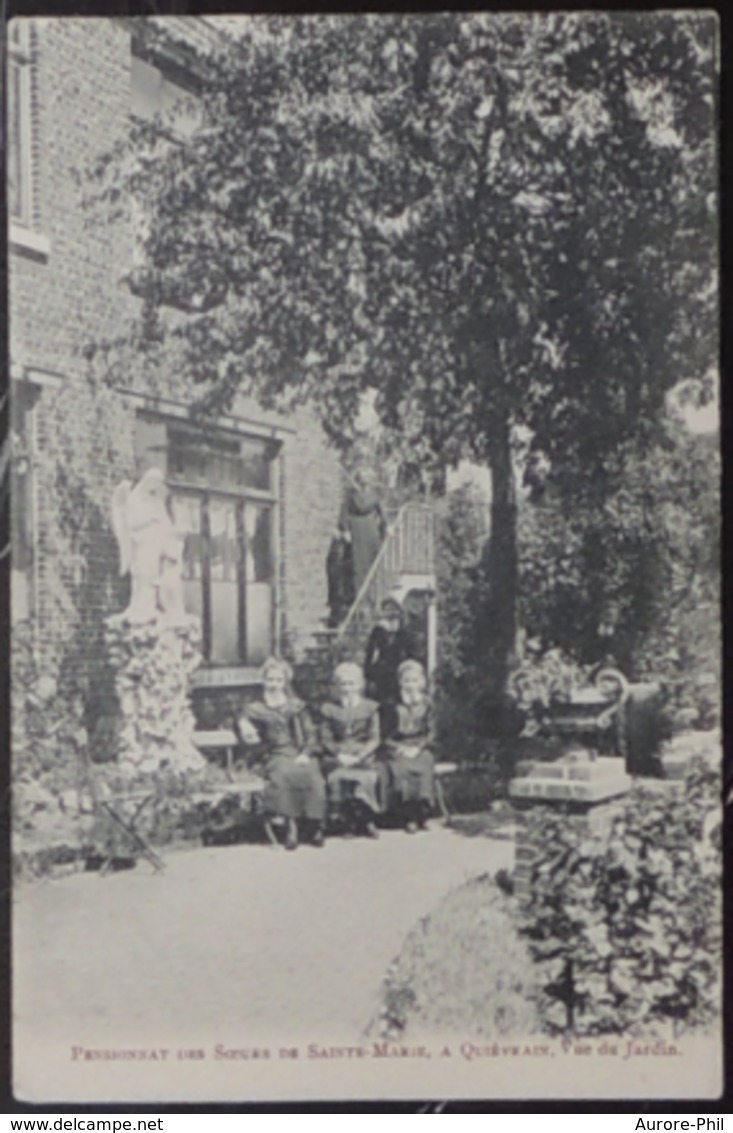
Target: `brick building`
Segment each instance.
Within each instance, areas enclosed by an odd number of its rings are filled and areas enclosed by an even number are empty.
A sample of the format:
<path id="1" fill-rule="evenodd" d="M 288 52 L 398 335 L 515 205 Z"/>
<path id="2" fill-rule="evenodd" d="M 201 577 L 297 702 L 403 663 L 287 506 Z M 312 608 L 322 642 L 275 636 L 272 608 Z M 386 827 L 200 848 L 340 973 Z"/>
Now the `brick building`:
<path id="1" fill-rule="evenodd" d="M 166 50 L 156 48 L 155 21 L 52 19 L 14 20 L 9 32 L 9 179 L 10 323 L 14 453 L 12 602 L 14 623 L 31 625 L 37 657 L 54 662 L 64 682 L 84 695 L 88 724 L 103 714 L 109 693 L 102 637 L 103 618 L 125 607 L 128 582 L 119 578 L 117 549 L 110 523 L 110 497 L 115 484 L 156 464 L 165 471 L 177 524 L 184 534 L 184 583 L 187 608 L 202 617 L 205 661 L 196 679 L 199 686 L 246 688 L 264 657 L 298 636 L 305 641 L 326 613 L 325 557 L 342 498 L 342 471 L 317 422 L 304 410 L 284 418 L 241 399 L 227 416 L 200 427 L 190 423 L 190 393 L 164 363 L 154 382 L 142 371 L 110 384 L 89 345 L 114 336 L 138 303 L 123 280 L 135 253 L 133 224 L 95 225 L 81 206 L 86 168 L 129 130 L 131 116 L 154 112 L 172 101 L 185 77 L 185 51 L 177 58 L 170 39 L 205 41 L 222 33 L 204 19 L 167 19 Z"/>

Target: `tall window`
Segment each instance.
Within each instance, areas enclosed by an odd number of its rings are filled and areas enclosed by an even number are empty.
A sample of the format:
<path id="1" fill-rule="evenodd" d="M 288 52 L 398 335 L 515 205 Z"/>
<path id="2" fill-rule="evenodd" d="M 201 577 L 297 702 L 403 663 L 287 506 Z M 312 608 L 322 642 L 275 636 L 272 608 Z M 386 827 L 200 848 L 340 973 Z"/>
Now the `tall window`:
<path id="1" fill-rule="evenodd" d="M 10 221 L 25 227 L 31 227 L 33 222 L 32 158 L 31 133 L 32 104 L 30 36 L 30 24 L 28 20 L 15 19 L 8 24 L 7 120 L 7 186 L 8 212 Z"/>
<path id="2" fill-rule="evenodd" d="M 274 510 L 275 506 L 274 463 L 279 446 L 268 439 L 210 432 L 141 416 L 138 420 L 138 444 L 147 454 L 146 463 L 164 467 L 171 492 L 171 505 L 176 526 L 184 538 L 183 598 L 187 611 L 201 618 L 205 659 L 213 665 L 260 664 L 272 650 L 275 637 L 275 571 Z"/>
<path id="3" fill-rule="evenodd" d="M 133 117 L 149 121 L 162 113 L 170 127 L 171 137 L 181 141 L 192 134 L 200 123 L 190 83 L 186 83 L 180 74 L 174 76 L 157 64 L 139 57 L 133 54 L 131 58 L 131 112 Z"/>
<path id="4" fill-rule="evenodd" d="M 130 109 L 132 118 L 149 123 L 160 116 L 170 145 L 179 145 L 192 136 L 199 123 L 199 116 L 190 86 L 185 85 L 179 73 L 175 78 L 153 62 L 133 54 L 130 61 L 131 97 Z M 130 201 L 133 237 L 133 267 L 142 268 L 147 264 L 146 243 L 149 234 L 151 219 L 149 202 L 141 196 L 133 196 Z"/>

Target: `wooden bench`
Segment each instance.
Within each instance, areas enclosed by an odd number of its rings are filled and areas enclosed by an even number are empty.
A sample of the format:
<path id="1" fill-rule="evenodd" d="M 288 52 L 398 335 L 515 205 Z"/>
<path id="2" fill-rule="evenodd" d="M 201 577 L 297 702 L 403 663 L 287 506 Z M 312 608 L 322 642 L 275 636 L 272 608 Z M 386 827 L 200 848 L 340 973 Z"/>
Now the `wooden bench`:
<path id="1" fill-rule="evenodd" d="M 225 758 L 225 768 L 228 780 L 233 781 L 234 755 L 234 750 L 238 743 L 238 739 L 233 731 L 228 729 L 194 731 L 192 738 L 195 746 L 204 753 L 209 751 L 217 753 L 224 752 Z"/>
<path id="2" fill-rule="evenodd" d="M 204 753 L 208 751 L 225 753 L 227 779 L 234 784 L 234 750 L 239 741 L 233 730 L 223 729 L 199 731 L 193 732 L 193 742 Z M 436 804 L 446 826 L 451 826 L 452 816 L 446 803 L 443 786 L 444 780 L 456 772 L 457 764 L 453 762 L 441 761 L 434 766 Z M 248 796 L 248 809 L 253 813 L 256 800 L 264 788 L 264 781 L 259 787 L 246 784 L 237 787 L 236 793 Z M 277 840 L 273 828 L 273 817 L 262 816 L 264 830 L 270 843 L 276 844 Z"/>
<path id="3" fill-rule="evenodd" d="M 452 816 L 445 800 L 443 786 L 443 781 L 457 771 L 457 764 L 452 762 L 442 761 L 435 764 L 434 770 L 435 780 L 435 793 L 437 806 L 446 826 L 450 826 L 452 822 Z"/>
<path id="4" fill-rule="evenodd" d="M 264 779 L 254 774 L 248 781 L 234 782 L 231 787 L 207 788 L 197 791 L 192 797 L 192 801 L 196 802 L 216 800 L 217 804 L 229 799 L 236 799 L 246 818 L 261 822 L 263 828 L 268 840 L 272 844 L 277 844 L 277 839 L 272 826 L 272 819 L 261 812 L 261 799 L 266 785 Z M 204 844 L 209 844 L 204 837 Z"/>

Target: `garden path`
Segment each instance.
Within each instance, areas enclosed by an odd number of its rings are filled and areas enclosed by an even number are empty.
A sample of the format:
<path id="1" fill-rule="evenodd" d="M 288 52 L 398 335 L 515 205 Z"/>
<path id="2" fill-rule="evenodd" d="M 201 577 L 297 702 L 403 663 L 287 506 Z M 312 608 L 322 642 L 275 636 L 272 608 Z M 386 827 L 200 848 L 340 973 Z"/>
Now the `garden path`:
<path id="1" fill-rule="evenodd" d="M 452 888 L 472 876 L 511 866 L 514 845 L 510 825 L 491 834 L 461 824 L 456 830 L 439 827 L 411 837 L 400 831 L 383 832 L 380 840 L 332 839 L 321 851 L 303 845 L 295 854 L 263 846 L 245 845 L 170 853 L 164 873 L 155 874 L 143 862 L 133 871 L 108 875 L 84 874 L 16 888 L 14 914 L 15 1035 L 26 1043 L 76 1043 L 91 1047 L 161 1044 L 172 1037 L 201 1046 L 222 1042 L 237 1046 L 315 1039 L 357 1041 L 374 1014 L 381 980 L 408 932 Z"/>

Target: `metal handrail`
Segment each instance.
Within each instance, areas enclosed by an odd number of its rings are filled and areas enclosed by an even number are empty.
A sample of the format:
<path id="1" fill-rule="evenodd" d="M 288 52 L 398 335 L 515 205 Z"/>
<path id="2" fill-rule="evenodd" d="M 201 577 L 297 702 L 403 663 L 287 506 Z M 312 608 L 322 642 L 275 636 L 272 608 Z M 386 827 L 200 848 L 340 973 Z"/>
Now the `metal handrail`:
<path id="1" fill-rule="evenodd" d="M 420 510 L 432 514 L 430 505 L 411 502 L 406 502 L 400 508 L 395 518 L 388 528 L 381 546 L 360 588 L 344 621 L 338 630 L 336 640 L 341 643 L 346 637 L 360 609 L 363 604 L 380 569 L 393 547 L 397 537 L 403 526 L 407 515 L 411 511 Z M 401 553 L 391 573 L 398 574 L 401 568 L 402 557 Z"/>

